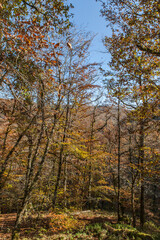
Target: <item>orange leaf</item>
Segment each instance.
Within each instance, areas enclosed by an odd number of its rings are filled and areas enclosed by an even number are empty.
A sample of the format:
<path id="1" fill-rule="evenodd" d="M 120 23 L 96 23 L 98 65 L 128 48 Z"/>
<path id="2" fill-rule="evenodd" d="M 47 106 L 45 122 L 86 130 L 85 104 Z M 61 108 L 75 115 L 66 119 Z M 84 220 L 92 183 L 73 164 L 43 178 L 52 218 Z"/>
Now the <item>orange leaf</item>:
<path id="1" fill-rule="evenodd" d="M 58 43 L 54 45 L 54 49 L 55 48 L 59 47 L 60 43 Z"/>

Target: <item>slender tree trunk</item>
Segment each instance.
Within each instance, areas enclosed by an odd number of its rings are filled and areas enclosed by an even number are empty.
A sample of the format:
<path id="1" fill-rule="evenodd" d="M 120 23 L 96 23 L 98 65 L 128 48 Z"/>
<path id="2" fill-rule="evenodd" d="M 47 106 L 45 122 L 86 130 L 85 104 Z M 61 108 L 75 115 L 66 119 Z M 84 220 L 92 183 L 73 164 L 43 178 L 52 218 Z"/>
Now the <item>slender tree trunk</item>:
<path id="1" fill-rule="evenodd" d="M 141 119 L 139 120 L 139 124 L 140 128 L 139 133 L 139 158 L 140 176 L 140 225 L 143 230 L 143 228 L 145 220 L 145 214 L 144 197 L 145 190 L 144 185 L 144 124 L 145 122 L 143 118 Z M 143 105 L 142 104 L 143 110 L 144 111 L 145 111 L 145 107 L 146 103 L 144 96 L 145 95 L 142 95 L 142 99 Z M 143 84 L 141 75 L 139 75 L 139 87 L 141 90 Z M 143 115 L 143 112 L 141 112 L 141 115 Z M 141 116 L 139 117 L 141 118 Z"/>
<path id="2" fill-rule="evenodd" d="M 92 183 L 92 163 L 89 163 L 89 175 L 88 188 L 88 198 L 91 199 L 91 193 L 92 185 L 91 187 Z"/>
<path id="3" fill-rule="evenodd" d="M 13 231 L 12 232 L 11 240 L 15 240 L 16 238 L 16 234 L 17 234 L 19 230 L 19 226 L 21 222 L 24 215 L 24 213 L 26 209 L 28 203 L 27 198 L 28 200 L 27 196 L 28 198 L 27 193 L 23 200 L 21 208 L 19 208 L 19 211 L 18 209 L 16 220 Z"/>
<path id="4" fill-rule="evenodd" d="M 132 179 L 131 195 L 131 199 L 132 213 L 132 224 L 134 228 L 136 225 L 136 221 L 135 206 L 135 199 L 134 188 L 134 184 Z"/>
<path id="5" fill-rule="evenodd" d="M 93 208 L 92 207 L 92 201 L 91 197 L 92 197 L 91 193 L 92 189 L 92 164 L 90 161 L 89 166 L 89 172 L 88 187 L 88 199 L 89 209 Z"/>
<path id="6" fill-rule="evenodd" d="M 143 166 L 144 162 L 144 128 L 143 121 L 141 121 L 140 126 L 140 137 L 139 154 L 140 170 L 141 172 L 140 177 L 141 185 L 140 202 L 140 223 L 142 230 L 144 225 L 145 220 L 145 216 L 144 203 L 144 195 L 145 191 L 144 184 L 144 164 Z"/>
<path id="7" fill-rule="evenodd" d="M 136 178 L 136 176 L 134 174 L 134 170 L 132 165 L 131 166 L 131 170 L 132 178 L 131 182 L 132 180 L 131 185 L 131 200 L 132 216 L 132 224 L 134 228 L 136 225 L 136 221 L 135 206 L 135 201 L 134 186 Z M 132 129 L 133 128 L 129 129 L 129 161 L 131 165 L 132 163 L 133 165 L 132 158 L 132 146 L 131 148 L 132 140 L 132 136 L 133 132 Z"/>
<path id="8" fill-rule="evenodd" d="M 63 157 L 64 147 L 63 143 L 65 143 L 66 139 L 66 135 L 68 127 L 69 115 L 70 110 L 69 103 L 69 94 L 68 92 L 67 101 L 67 106 L 65 119 L 64 130 L 63 134 L 62 143 L 60 150 L 59 160 L 58 165 L 58 172 L 56 181 L 55 188 L 52 201 L 52 206 L 54 210 L 56 202 L 57 197 L 57 193 L 61 177 L 61 173 L 63 161 L 64 160 Z"/>
<path id="9" fill-rule="evenodd" d="M 64 206 L 66 209 L 67 205 L 67 194 L 66 196 L 67 192 L 67 176 L 68 172 L 67 165 L 67 159 L 65 159 L 65 161 L 64 165 L 65 163 L 64 168 Z"/>
<path id="10" fill-rule="evenodd" d="M 90 156 L 89 163 L 89 174 L 88 178 L 89 176 L 88 183 L 88 192 L 89 206 L 89 210 L 91 207 L 91 199 L 92 195 L 91 197 L 92 185 L 92 161 L 91 163 L 92 159 L 91 160 L 92 154 L 93 142 L 94 128 L 95 118 L 95 114 L 96 106 L 93 111 L 92 119 L 91 123 L 90 136 L 89 151 Z"/>
<path id="11" fill-rule="evenodd" d="M 70 107 L 70 91 L 72 84 L 71 66 L 72 55 L 72 51 L 70 51 L 70 65 L 69 76 L 70 82 L 68 91 L 67 96 L 67 105 L 66 110 L 65 121 L 63 131 L 62 144 L 60 150 L 59 160 L 58 165 L 58 172 L 56 181 L 55 188 L 52 200 L 52 208 L 54 209 L 55 207 L 57 196 L 58 189 L 61 177 L 61 173 L 63 161 L 64 160 L 63 153 L 64 147 L 63 143 L 65 143 L 66 139 L 66 134 L 69 127 L 69 123 Z M 59 83 L 60 85 L 62 83 L 61 74 L 62 76 L 61 72 L 60 65 L 58 66 L 59 76 Z M 61 95 L 61 89 L 59 92 L 59 95 Z"/>
<path id="12" fill-rule="evenodd" d="M 152 208 L 153 212 L 156 212 L 156 196 L 157 186 L 155 185 L 153 185 L 153 197 Z"/>
<path id="13" fill-rule="evenodd" d="M 118 113 L 117 117 L 118 133 L 118 184 L 117 199 L 117 213 L 118 221 L 122 220 L 121 219 L 120 212 L 120 205 L 121 207 L 120 198 L 120 193 L 121 181 L 120 183 L 121 177 L 120 167 L 121 155 L 121 136 L 120 121 L 120 101 L 118 98 Z"/>
<path id="14" fill-rule="evenodd" d="M 55 207 L 57 196 L 58 189 L 61 177 L 62 162 L 63 158 L 63 146 L 61 146 L 60 154 L 58 166 L 58 172 L 56 181 L 55 188 L 52 201 L 52 207 L 54 210 Z"/>
<path id="15" fill-rule="evenodd" d="M 83 171 L 83 175 L 82 188 L 82 196 L 83 202 L 87 203 L 86 202 L 86 198 L 87 194 L 86 187 L 88 188 L 89 187 L 85 185 L 87 185 L 86 181 L 87 183 L 86 178 L 87 180 L 86 168 L 87 170 L 87 159 L 85 159 L 84 163 L 84 167 L 82 171 Z"/>

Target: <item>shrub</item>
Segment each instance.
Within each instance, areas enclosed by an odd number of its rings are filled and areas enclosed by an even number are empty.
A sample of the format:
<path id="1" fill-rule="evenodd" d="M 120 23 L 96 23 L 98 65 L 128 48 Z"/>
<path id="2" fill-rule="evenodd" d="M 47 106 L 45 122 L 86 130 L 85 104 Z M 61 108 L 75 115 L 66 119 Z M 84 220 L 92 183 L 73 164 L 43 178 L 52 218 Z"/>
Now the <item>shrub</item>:
<path id="1" fill-rule="evenodd" d="M 78 228 L 79 224 L 78 220 L 66 214 L 59 214 L 51 213 L 50 215 L 51 219 L 49 225 L 52 231 L 52 232 L 65 231 L 71 230 L 77 228 Z"/>

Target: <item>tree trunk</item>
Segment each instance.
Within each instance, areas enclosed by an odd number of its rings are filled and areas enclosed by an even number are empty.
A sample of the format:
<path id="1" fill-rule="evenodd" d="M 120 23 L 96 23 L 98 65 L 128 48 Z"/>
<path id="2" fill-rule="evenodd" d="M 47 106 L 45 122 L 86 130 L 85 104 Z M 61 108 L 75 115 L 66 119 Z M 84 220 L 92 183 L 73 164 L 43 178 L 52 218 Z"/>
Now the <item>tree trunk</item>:
<path id="1" fill-rule="evenodd" d="M 135 199 L 134 201 L 135 197 L 134 190 L 134 184 L 132 180 L 131 194 L 131 199 L 132 213 L 132 223 L 133 227 L 136 227 L 136 221 L 135 206 Z"/>
<path id="2" fill-rule="evenodd" d="M 131 200 L 132 216 L 132 224 L 134 228 L 136 225 L 136 221 L 135 206 L 135 201 L 134 186 L 136 178 L 137 175 L 134 175 L 134 170 L 132 164 L 133 164 L 132 157 L 132 137 L 133 131 L 132 126 L 129 130 L 129 161 L 131 165 L 131 170 L 132 178 L 131 182 L 132 180 L 131 185 Z"/>
<path id="3" fill-rule="evenodd" d="M 122 220 L 121 219 L 120 212 L 121 203 L 120 202 L 120 188 L 121 186 L 120 179 L 121 181 L 120 177 L 121 179 L 120 173 L 121 175 L 120 171 L 120 167 L 121 155 L 121 136 L 120 121 L 120 101 L 118 98 L 118 111 L 117 115 L 118 113 L 117 117 L 118 137 L 118 184 L 117 199 L 117 211 L 118 221 Z"/>
<path id="4" fill-rule="evenodd" d="M 145 191 L 144 186 L 144 165 L 143 167 L 144 161 L 144 128 L 143 121 L 141 121 L 140 126 L 140 136 L 139 153 L 140 170 L 141 171 L 140 174 L 141 189 L 140 198 L 140 223 L 142 230 L 144 225 L 145 220 L 145 216 L 144 203 L 144 195 Z"/>
<path id="5" fill-rule="evenodd" d="M 19 227 L 20 224 L 24 215 L 24 213 L 26 209 L 28 203 L 29 195 L 27 190 L 25 193 L 25 196 L 24 196 L 22 204 L 17 213 L 17 215 L 13 231 L 12 232 L 11 240 L 13 240 L 17 239 L 16 234 L 18 233 Z"/>
<path id="6" fill-rule="evenodd" d="M 153 185 L 153 196 L 152 209 L 153 212 L 156 212 L 156 208 L 157 210 L 156 205 L 156 198 L 157 186 L 155 185 Z"/>
<path id="7" fill-rule="evenodd" d="M 58 167 L 58 172 L 56 181 L 55 188 L 52 201 L 52 206 L 54 210 L 56 202 L 57 197 L 57 193 L 61 177 L 61 173 L 63 161 L 64 159 L 63 155 L 64 151 L 64 147 L 63 142 L 64 144 L 66 140 L 66 136 L 67 130 L 69 126 L 68 123 L 69 125 L 69 117 L 70 109 L 69 105 L 70 101 L 69 97 L 69 93 L 68 91 L 67 100 L 67 106 L 65 120 L 64 128 L 63 131 L 64 129 L 62 140 L 62 144 L 60 150 L 59 158 Z"/>
<path id="8" fill-rule="evenodd" d="M 64 206 L 66 209 L 67 205 L 67 194 L 66 196 L 67 192 L 67 169 L 68 171 L 67 166 L 67 159 L 65 159 L 64 173 Z"/>
<path id="9" fill-rule="evenodd" d="M 52 201 L 52 207 L 54 210 L 55 206 L 57 197 L 57 193 L 61 177 L 62 162 L 63 151 L 63 147 L 62 145 L 60 152 L 60 154 L 58 166 L 58 172 L 56 181 L 55 188 Z"/>
<path id="10" fill-rule="evenodd" d="M 91 156 L 92 158 L 93 141 L 94 129 L 95 117 L 95 113 L 96 107 L 94 107 L 92 118 L 91 122 L 90 135 L 89 151 L 90 156 L 89 163 L 89 174 L 88 178 L 89 176 L 88 183 L 88 192 L 89 206 L 89 210 L 91 207 L 91 198 L 92 182 L 92 161 Z"/>

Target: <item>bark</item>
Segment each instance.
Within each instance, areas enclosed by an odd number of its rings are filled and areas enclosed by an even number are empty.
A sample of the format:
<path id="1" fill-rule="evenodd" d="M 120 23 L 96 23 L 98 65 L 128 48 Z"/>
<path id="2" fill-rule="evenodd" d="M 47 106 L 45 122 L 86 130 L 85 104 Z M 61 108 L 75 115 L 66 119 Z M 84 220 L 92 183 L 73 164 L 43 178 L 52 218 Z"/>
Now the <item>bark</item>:
<path id="1" fill-rule="evenodd" d="M 63 154 L 64 150 L 64 146 L 63 144 L 65 143 L 66 139 L 66 135 L 68 127 L 69 115 L 70 110 L 69 103 L 70 99 L 69 101 L 69 91 L 68 93 L 67 106 L 65 119 L 65 123 L 63 131 L 62 144 L 60 148 L 59 160 L 58 165 L 58 172 L 56 181 L 55 188 L 52 200 L 52 206 L 54 210 L 56 202 L 57 196 L 57 194 L 60 182 L 61 176 L 62 165 L 64 161 L 64 159 L 62 158 L 64 158 Z"/>
<path id="2" fill-rule="evenodd" d="M 140 126 L 139 133 L 139 158 L 140 176 L 140 185 L 141 183 L 140 192 L 141 190 L 140 197 L 140 225 L 143 230 L 143 228 L 145 220 L 145 215 L 144 198 L 145 189 L 144 186 L 144 125 L 145 121 L 144 119 L 140 119 L 139 122 L 139 128 Z M 142 94 L 143 107 L 143 111 L 145 111 L 145 106 L 146 104 L 144 96 Z M 140 74 L 139 79 L 139 86 L 141 89 L 142 85 L 142 79 Z"/>
<path id="3" fill-rule="evenodd" d="M 69 76 L 70 82 L 68 91 L 67 96 L 67 104 L 66 108 L 65 121 L 63 130 L 62 143 L 60 149 L 59 157 L 58 168 L 58 172 L 56 181 L 55 188 L 52 200 L 52 208 L 54 209 L 56 204 L 57 194 L 61 178 L 62 166 L 63 163 L 65 159 L 64 158 L 64 144 L 66 140 L 66 134 L 69 127 L 69 123 L 70 109 L 70 91 L 72 84 L 71 68 L 72 52 L 71 50 L 70 55 L 70 65 Z M 58 67 L 59 81 L 60 86 L 62 82 L 62 74 L 59 63 L 58 64 Z M 61 89 L 59 92 L 59 97 L 61 94 Z"/>
<path id="4" fill-rule="evenodd" d="M 156 206 L 156 198 L 157 186 L 155 185 L 153 185 L 153 197 L 152 208 L 153 212 L 156 212 L 157 207 Z"/>
<path id="5" fill-rule="evenodd" d="M 120 101 L 118 98 L 118 111 L 117 115 L 118 113 L 117 117 L 118 137 L 118 183 L 117 198 L 117 211 L 118 221 L 122 220 L 121 219 L 120 212 L 121 203 L 120 202 L 120 195 L 121 181 L 120 183 L 121 178 L 120 173 L 121 175 L 120 169 L 121 153 L 121 135 L 120 120 Z"/>
<path id="6" fill-rule="evenodd" d="M 141 174 L 140 172 L 141 177 L 140 175 L 141 186 L 140 201 L 140 223 L 142 230 L 144 225 L 145 220 L 145 216 L 144 203 L 144 194 L 145 190 L 144 185 L 144 165 L 143 167 L 144 161 L 144 128 L 143 121 L 141 121 L 140 126 L 140 137 L 139 154 L 140 168 Z"/>
<path id="7" fill-rule="evenodd" d="M 136 227 L 136 221 L 135 206 L 135 198 L 134 187 L 133 180 L 132 180 L 131 195 L 131 199 L 132 213 L 132 223 L 133 227 Z"/>
<path id="8" fill-rule="evenodd" d="M 89 206 L 89 210 L 91 207 L 91 199 L 92 195 L 91 197 L 92 185 L 92 164 L 91 159 L 92 155 L 93 143 L 94 127 L 95 121 L 95 113 L 96 107 L 95 107 L 93 112 L 91 124 L 90 135 L 90 139 L 89 152 L 90 156 L 89 169 L 89 174 L 88 178 L 89 176 L 88 185 L 88 192 Z"/>
<path id="9" fill-rule="evenodd" d="M 66 209 L 67 205 L 67 195 L 66 197 L 67 191 L 67 180 L 68 174 L 67 163 L 67 159 L 65 159 L 64 174 L 64 206 Z"/>
<path id="10" fill-rule="evenodd" d="M 134 186 L 136 178 L 136 174 L 135 176 L 133 168 L 131 165 L 132 182 L 131 183 L 131 200 L 132 216 L 132 224 L 134 228 L 136 225 L 136 221 L 135 206 L 135 199 Z M 131 146 L 132 142 L 132 138 L 131 134 L 133 134 L 132 127 L 129 131 L 129 160 L 130 164 L 133 164 L 132 159 L 132 148 Z"/>
<path id="11" fill-rule="evenodd" d="M 59 161 L 58 166 L 58 172 L 56 181 L 54 193 L 52 201 L 52 208 L 54 209 L 55 207 L 57 196 L 58 189 L 61 177 L 61 173 L 63 160 L 63 146 L 62 144 L 60 151 Z"/>
<path id="12" fill-rule="evenodd" d="M 17 215 L 15 224 L 14 228 L 12 232 L 11 240 L 15 240 L 16 238 L 16 234 L 17 234 L 19 230 L 19 226 L 21 222 L 23 217 L 28 203 L 27 199 L 24 199 L 24 200 L 21 207 L 18 212 Z"/>

